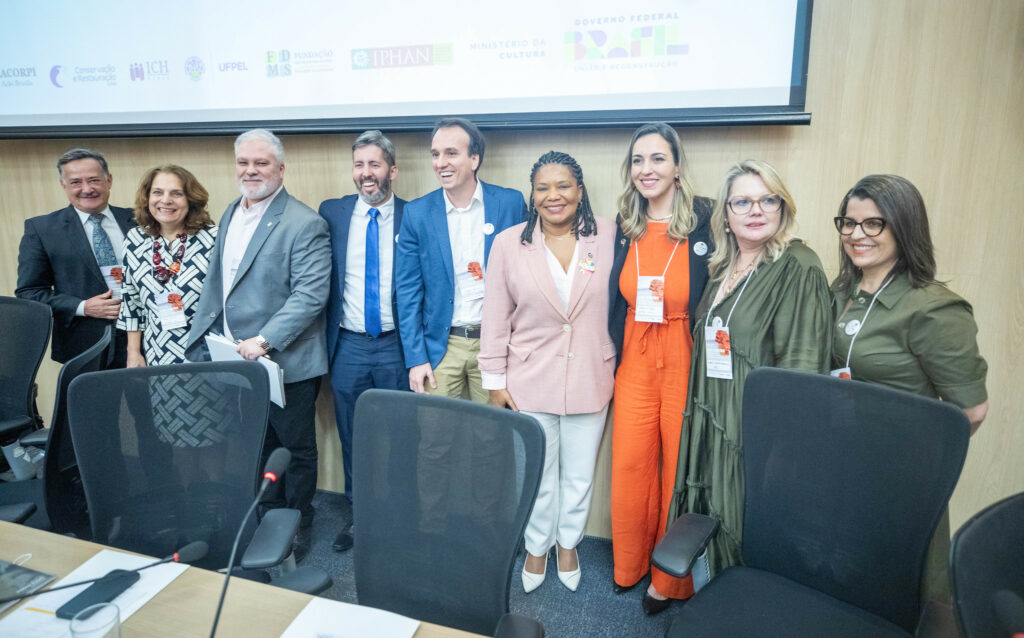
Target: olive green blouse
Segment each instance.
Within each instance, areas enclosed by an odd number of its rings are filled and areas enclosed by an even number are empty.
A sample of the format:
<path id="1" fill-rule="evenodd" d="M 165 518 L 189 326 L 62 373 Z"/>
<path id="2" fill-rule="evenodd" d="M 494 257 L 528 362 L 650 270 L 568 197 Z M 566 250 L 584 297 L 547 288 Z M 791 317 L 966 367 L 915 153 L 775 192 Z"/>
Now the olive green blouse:
<path id="1" fill-rule="evenodd" d="M 976 337 L 977 329 L 970 304 L 943 285 L 933 284 L 913 289 L 905 272 L 895 278 L 878 296 L 865 322 L 865 315 L 874 294 L 855 292 L 850 308 L 844 313 L 850 295 L 834 292 L 834 319 L 832 369 L 844 368 L 853 335 L 857 333 L 849 364 L 853 379 L 883 385 L 950 402 L 962 408 L 971 408 L 987 400 L 986 386 L 987 363 L 979 354 Z"/>

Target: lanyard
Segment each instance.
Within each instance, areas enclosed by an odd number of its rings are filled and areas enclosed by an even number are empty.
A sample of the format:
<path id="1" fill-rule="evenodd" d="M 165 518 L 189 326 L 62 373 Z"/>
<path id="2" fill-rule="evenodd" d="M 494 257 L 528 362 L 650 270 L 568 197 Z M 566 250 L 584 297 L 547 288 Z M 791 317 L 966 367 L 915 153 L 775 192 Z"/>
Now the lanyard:
<path id="1" fill-rule="evenodd" d="M 661 279 L 664 281 L 667 271 L 677 249 L 680 241 L 676 241 L 669 259 L 661 276 Z M 640 278 L 639 251 L 639 246 L 637 243 L 635 253 L 636 259 L 637 277 Z"/>
<path id="2" fill-rule="evenodd" d="M 872 298 L 856 333 L 852 335 L 851 341 L 846 358 L 845 367 L 849 369 L 852 352 L 856 338 L 862 332 L 869 314 L 878 297 L 892 281 L 895 278 L 890 276 L 876 292 Z"/>
<path id="3" fill-rule="evenodd" d="M 736 299 L 733 304 L 727 317 L 724 327 L 727 329 L 732 315 L 739 302 L 746 287 L 749 282 L 753 277 L 756 272 L 756 269 L 751 271 L 745 279 L 744 283 L 739 292 Z M 705 328 L 709 327 L 707 326 L 713 312 L 714 308 L 709 309 L 709 310 L 705 320 Z"/>

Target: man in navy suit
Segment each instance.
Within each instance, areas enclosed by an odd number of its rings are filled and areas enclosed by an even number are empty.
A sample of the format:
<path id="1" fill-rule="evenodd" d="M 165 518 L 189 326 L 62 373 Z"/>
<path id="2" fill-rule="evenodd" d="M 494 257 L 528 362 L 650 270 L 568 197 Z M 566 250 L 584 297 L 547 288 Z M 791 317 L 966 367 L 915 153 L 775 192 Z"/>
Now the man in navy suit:
<path id="1" fill-rule="evenodd" d="M 359 135 L 352 147 L 352 175 L 358 194 L 323 201 L 318 212 L 328 223 L 332 248 L 331 286 L 327 309 L 326 339 L 337 426 L 342 448 L 346 498 L 352 500 L 352 440 L 355 403 L 361 393 L 370 388 L 409 390 L 407 373 L 397 330 L 398 314 L 394 283 L 394 248 L 401 225 L 405 201 L 392 194 L 391 185 L 398 173 L 393 143 L 377 129 Z M 332 545 L 336 551 L 345 551 L 354 545 L 350 516 Z"/>
<path id="2" fill-rule="evenodd" d="M 49 304 L 54 316 L 51 354 L 52 360 L 63 363 L 84 351 L 99 340 L 105 327 L 117 320 L 120 304 L 119 268 L 122 262 L 124 237 L 134 224 L 132 209 L 109 206 L 112 177 L 102 153 L 75 147 L 61 156 L 57 164 L 61 186 L 69 199 L 69 206 L 51 213 L 26 220 L 19 250 L 16 296 Z M 126 337 L 124 331 L 118 331 L 104 367 L 124 367 L 126 358 Z"/>
<path id="3" fill-rule="evenodd" d="M 411 390 L 460 398 L 466 391 L 475 402 L 486 403 L 488 395 L 482 386 L 477 360 L 487 259 L 493 238 L 502 231 L 525 220 L 527 207 L 520 191 L 484 183 L 476 177 L 484 157 L 485 141 L 478 128 L 470 121 L 460 118 L 446 118 L 437 123 L 432 134 L 431 151 L 433 167 L 442 187 L 409 203 L 406 208 L 398 243 L 395 284 L 397 288 L 401 335 Z"/>

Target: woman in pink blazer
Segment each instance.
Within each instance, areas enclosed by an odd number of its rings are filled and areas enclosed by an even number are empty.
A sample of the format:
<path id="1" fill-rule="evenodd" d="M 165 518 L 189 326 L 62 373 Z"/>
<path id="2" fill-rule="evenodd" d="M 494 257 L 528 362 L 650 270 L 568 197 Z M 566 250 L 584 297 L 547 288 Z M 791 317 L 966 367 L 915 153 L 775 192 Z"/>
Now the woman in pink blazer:
<path id="1" fill-rule="evenodd" d="M 521 577 L 526 593 L 534 590 L 544 581 L 548 554 L 555 544 L 559 580 L 574 592 L 581 576 L 576 546 L 583 536 L 590 505 L 595 464 L 614 384 L 615 349 L 607 330 L 609 278 L 613 262 L 615 226 L 611 219 L 594 219 L 579 164 L 567 154 L 552 151 L 541 156 L 531 171 L 531 192 L 528 221 L 503 231 L 494 241 L 486 275 L 479 365 L 491 405 L 519 410 L 539 420 L 546 434 L 545 465 L 539 491 L 524 538 L 528 554 Z"/>

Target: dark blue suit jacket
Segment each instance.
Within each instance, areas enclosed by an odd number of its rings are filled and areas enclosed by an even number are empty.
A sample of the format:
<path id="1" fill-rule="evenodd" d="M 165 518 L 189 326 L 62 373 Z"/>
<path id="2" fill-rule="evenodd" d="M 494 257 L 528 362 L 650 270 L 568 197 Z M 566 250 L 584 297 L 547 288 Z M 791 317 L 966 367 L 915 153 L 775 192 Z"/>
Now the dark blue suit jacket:
<path id="1" fill-rule="evenodd" d="M 697 196 L 694 200 L 694 211 L 698 220 L 696 228 L 689 234 L 689 298 L 688 311 L 692 321 L 709 277 L 707 262 L 714 250 L 714 245 L 711 233 L 710 222 L 713 206 L 713 200 Z M 617 224 L 613 268 L 609 282 L 609 317 L 608 330 L 617 351 L 617 362 L 621 362 L 625 323 L 628 307 L 628 303 L 619 290 L 619 279 L 631 243 L 622 231 L 621 225 Z M 703 249 L 699 254 L 695 249 L 699 244 L 703 244 Z"/>
<path id="2" fill-rule="evenodd" d="M 454 308 L 455 276 L 443 192 L 439 189 L 408 203 L 397 245 L 396 283 L 401 334 L 406 366 L 410 368 L 428 362 L 436 368 L 446 352 Z M 526 207 L 523 195 L 516 190 L 481 182 L 485 211 L 485 223 L 494 228 L 485 237 L 484 263 L 485 267 L 493 239 L 499 232 L 526 220 Z"/>
<path id="3" fill-rule="evenodd" d="M 90 317 L 79 317 L 74 314 L 81 301 L 103 293 L 108 290 L 93 254 L 90 240 L 76 211 L 71 205 L 52 213 L 27 219 L 19 248 L 16 296 L 48 304 L 54 315 L 51 355 L 53 360 L 63 363 L 84 351 L 100 338 L 105 326 L 114 322 Z M 124 235 L 135 225 L 132 209 L 109 206 Z"/>
<path id="4" fill-rule="evenodd" d="M 358 196 L 349 195 L 341 198 L 325 200 L 319 207 L 319 214 L 328 222 L 332 249 L 332 268 L 330 294 L 326 311 L 326 334 L 329 365 L 332 364 L 343 314 L 343 300 L 348 236 L 351 219 Z M 397 241 L 402 221 L 406 201 L 394 196 L 394 217 L 393 224 L 394 240 Z M 397 295 L 395 283 L 397 248 L 393 251 L 392 274 L 392 315 L 398 327 L 398 312 Z"/>

